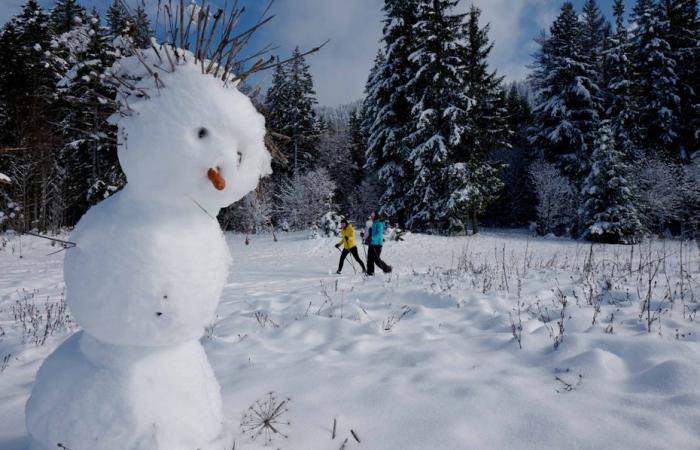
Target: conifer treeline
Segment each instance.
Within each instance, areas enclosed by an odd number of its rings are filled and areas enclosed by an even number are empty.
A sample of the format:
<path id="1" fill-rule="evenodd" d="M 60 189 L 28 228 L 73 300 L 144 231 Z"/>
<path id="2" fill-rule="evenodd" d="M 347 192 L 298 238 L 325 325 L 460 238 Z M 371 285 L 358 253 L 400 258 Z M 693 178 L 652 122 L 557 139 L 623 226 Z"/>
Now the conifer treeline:
<path id="1" fill-rule="evenodd" d="M 116 130 L 106 121 L 113 111 L 113 103 L 105 100 L 114 97 L 114 92 L 102 82 L 102 75 L 124 49 L 115 48 L 115 38 L 124 35 L 144 44 L 150 41 L 151 32 L 149 20 L 142 5 L 136 7 L 131 20 L 119 1 L 115 0 L 108 9 L 106 27 L 96 9 L 87 12 L 76 0 L 58 0 L 50 11 L 43 10 L 36 0 L 28 0 L 19 14 L 2 27 L 0 34 L 0 58 L 3 62 L 0 72 L 0 172 L 10 177 L 13 183 L 0 189 L 0 227 L 22 230 L 56 231 L 62 227 L 73 225 L 91 205 L 121 188 L 125 180 L 116 158 Z"/>
<path id="2" fill-rule="evenodd" d="M 566 1 L 551 28 L 538 39 L 540 46 L 527 85 L 505 90 L 501 78 L 488 68 L 487 60 L 491 47 L 487 27 L 479 25 L 479 10 L 472 6 L 466 14 L 460 14 L 458 0 L 384 0 L 383 43 L 368 80 L 362 121 L 368 142 L 368 167 L 377 173 L 382 194 L 381 205 L 385 214 L 413 229 L 446 233 L 461 232 L 470 225 L 476 231 L 478 218 L 497 224 L 537 221 L 540 233 L 559 232 L 605 242 L 633 242 L 644 234 L 675 227 L 676 231 L 696 231 L 700 217 L 700 189 L 697 185 L 700 151 L 700 30 L 697 0 L 638 0 L 630 17 L 625 17 L 624 0 L 614 1 L 614 26 L 609 24 L 594 0 L 587 0 L 580 14 Z M 551 218 L 541 203 L 556 190 L 570 198 L 570 207 Z M 675 178 L 676 192 L 659 188 L 658 177 Z M 659 212 L 659 203 L 673 203 L 673 211 Z M 544 173 L 559 173 L 554 179 L 536 181 Z"/>
<path id="3" fill-rule="evenodd" d="M 594 0 L 587 0 L 580 13 L 567 1 L 549 29 L 540 36 L 529 79 L 508 85 L 487 63 L 493 45 L 479 9 L 457 0 L 384 0 L 382 44 L 367 80 L 365 99 L 351 107 L 331 109 L 317 106 L 310 68 L 297 49 L 290 63 L 277 67 L 262 107 L 274 140 L 288 163 L 275 163 L 275 172 L 259 189 L 220 217 L 226 227 L 241 222 L 244 232 L 285 225 L 295 217 L 308 217 L 298 211 L 308 190 L 324 204 L 312 206 L 314 211 L 326 208 L 358 220 L 377 207 L 393 222 L 417 231 L 458 234 L 482 224 L 504 226 L 535 224 L 540 234 L 557 233 L 607 242 L 632 242 L 649 232 L 697 233 L 700 222 L 700 30 L 697 0 L 638 0 L 629 15 L 622 0 L 613 2 L 614 24 L 609 24 Z M 74 224 L 88 207 L 123 186 L 124 179 L 116 159 L 115 129 L 109 125 L 111 88 L 100 82 L 100 75 L 122 51 L 117 36 L 126 35 L 141 45 L 148 44 L 152 32 L 143 5 L 127 14 L 116 0 L 108 10 L 105 27 L 96 11 L 87 12 L 74 0 L 57 0 L 51 11 L 43 11 L 35 0 L 28 0 L 21 13 L 3 27 L 0 41 L 0 109 L 0 173 L 9 175 L 14 184 L 0 186 L 0 222 L 4 228 L 53 230 Z M 313 225 L 306 220 L 290 226 L 301 228 Z"/>

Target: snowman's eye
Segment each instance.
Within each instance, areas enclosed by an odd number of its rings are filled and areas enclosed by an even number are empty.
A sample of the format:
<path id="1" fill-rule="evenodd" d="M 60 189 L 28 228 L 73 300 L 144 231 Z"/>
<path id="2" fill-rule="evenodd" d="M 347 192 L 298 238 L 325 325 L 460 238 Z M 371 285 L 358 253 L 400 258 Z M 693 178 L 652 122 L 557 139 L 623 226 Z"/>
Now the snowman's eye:
<path id="1" fill-rule="evenodd" d="M 202 127 L 198 129 L 197 134 L 199 138 L 199 139 L 203 139 L 208 136 L 209 132 L 206 128 Z"/>
<path id="2" fill-rule="evenodd" d="M 237 151 L 238 159 L 238 164 L 240 165 L 242 161 L 243 154 L 239 151 Z"/>

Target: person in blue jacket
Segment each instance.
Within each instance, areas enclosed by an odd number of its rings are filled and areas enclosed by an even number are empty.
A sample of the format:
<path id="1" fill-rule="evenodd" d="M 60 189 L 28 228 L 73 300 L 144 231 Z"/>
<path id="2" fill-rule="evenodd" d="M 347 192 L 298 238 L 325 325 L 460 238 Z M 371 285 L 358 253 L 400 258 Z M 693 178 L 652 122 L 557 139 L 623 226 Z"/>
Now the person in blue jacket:
<path id="1" fill-rule="evenodd" d="M 384 222 L 381 218 L 378 212 L 374 211 L 371 215 L 372 224 L 370 234 L 367 239 L 369 245 L 368 250 L 367 273 L 368 277 L 374 275 L 374 269 L 375 263 L 384 273 L 388 273 L 392 272 L 392 267 L 387 264 L 380 258 L 384 240 Z"/>

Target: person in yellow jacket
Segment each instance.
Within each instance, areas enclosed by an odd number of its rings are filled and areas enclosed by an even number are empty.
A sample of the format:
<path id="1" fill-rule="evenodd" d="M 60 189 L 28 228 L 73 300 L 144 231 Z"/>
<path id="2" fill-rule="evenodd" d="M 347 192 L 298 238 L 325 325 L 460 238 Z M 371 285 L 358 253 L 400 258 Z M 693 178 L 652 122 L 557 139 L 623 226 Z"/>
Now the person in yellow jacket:
<path id="1" fill-rule="evenodd" d="M 341 274 L 345 260 L 348 254 L 352 254 L 355 260 L 360 264 L 363 273 L 366 273 L 366 269 L 364 264 L 359 255 L 356 244 L 354 227 L 344 218 L 341 222 L 341 240 L 336 244 L 336 248 L 339 250 L 342 244 L 343 248 L 341 254 L 337 274 Z"/>

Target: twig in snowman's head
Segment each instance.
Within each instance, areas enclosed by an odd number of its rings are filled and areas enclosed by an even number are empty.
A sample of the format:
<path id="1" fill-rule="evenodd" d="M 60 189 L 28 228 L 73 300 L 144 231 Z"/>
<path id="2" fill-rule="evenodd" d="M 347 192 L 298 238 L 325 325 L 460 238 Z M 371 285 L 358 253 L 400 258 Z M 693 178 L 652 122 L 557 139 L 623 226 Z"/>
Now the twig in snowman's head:
<path id="1" fill-rule="evenodd" d="M 134 55 L 139 59 L 149 76 L 153 76 L 159 70 L 175 71 L 179 64 L 186 62 L 188 56 L 192 55 L 194 62 L 200 66 L 203 74 L 212 75 L 224 81 L 241 80 L 240 75 L 234 78 L 234 71 L 249 74 L 262 70 L 275 60 L 271 57 L 257 61 L 250 68 L 244 68 L 245 64 L 250 58 L 241 58 L 242 52 L 249 44 L 254 34 L 275 17 L 270 12 L 274 0 L 270 0 L 255 23 L 243 31 L 236 29 L 246 10 L 235 0 L 230 8 L 225 9 L 213 7 L 204 0 L 199 4 L 192 0 L 187 4 L 182 0 L 161 0 L 158 4 L 158 17 L 163 23 L 163 41 L 159 43 L 153 40 L 149 50 L 153 51 L 159 60 L 160 68 L 143 55 L 147 49 L 141 48 L 132 38 L 124 37 L 123 43 L 129 53 Z M 121 0 L 122 7 L 132 18 L 135 14 L 125 0 Z M 261 57 L 272 49 L 269 45 L 254 53 Z M 164 62 L 161 51 L 165 54 L 170 69 L 162 67 Z"/>
<path id="2" fill-rule="evenodd" d="M 262 12 L 254 24 L 241 31 L 237 28 L 246 10 L 235 0 L 229 9 L 214 8 L 204 0 L 199 4 L 194 0 L 188 4 L 183 0 L 158 0 L 158 20 L 162 20 L 164 40 L 159 43 L 153 38 L 149 49 L 142 48 L 130 37 L 123 37 L 122 42 L 129 53 L 137 57 L 150 77 L 154 77 L 157 71 L 174 72 L 180 64 L 187 63 L 187 58 L 190 54 L 201 68 L 202 74 L 211 75 L 235 86 L 257 72 L 268 70 L 319 51 L 328 41 L 303 53 L 281 61 L 270 54 L 275 48 L 269 44 L 244 57 L 243 52 L 249 45 L 255 34 L 276 16 L 270 13 L 275 0 L 269 0 Z M 127 14 L 133 18 L 135 14 L 125 0 L 120 1 Z M 151 51 L 160 62 L 157 64 L 145 57 L 145 52 Z M 170 69 L 163 68 L 164 61 L 161 52 L 165 54 Z"/>
<path id="3" fill-rule="evenodd" d="M 133 115 L 138 110 L 137 103 L 142 100 L 150 100 L 162 89 L 166 89 L 180 70 L 186 67 L 190 75 L 193 68 L 201 72 L 202 76 L 210 76 L 220 81 L 224 87 L 237 87 L 255 73 L 274 68 L 319 51 L 326 43 L 282 61 L 270 54 L 276 49 L 270 44 L 250 51 L 249 47 L 255 34 L 275 17 L 270 11 L 275 0 L 269 0 L 259 17 L 251 26 L 244 28 L 240 25 L 246 9 L 239 5 L 239 0 L 234 0 L 231 6 L 223 9 L 212 5 L 210 0 L 202 0 L 200 4 L 193 0 L 159 0 L 156 24 L 156 33 L 162 39 L 151 38 L 149 44 L 140 43 L 128 36 L 118 38 L 125 57 L 116 62 L 106 75 L 105 81 L 116 89 L 117 117 L 124 118 Z M 268 136 L 265 144 L 275 160 L 285 163 L 284 157 Z M 124 10 L 131 18 L 130 23 L 136 23 L 135 16 L 143 13 L 144 3 L 137 12 L 128 6 L 126 0 L 120 0 Z"/>

